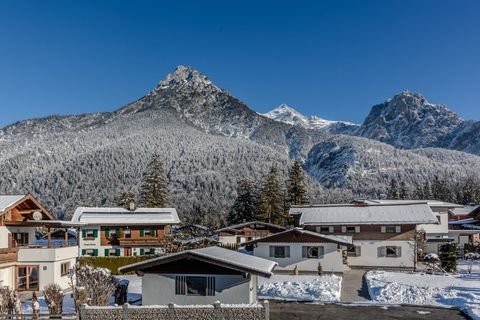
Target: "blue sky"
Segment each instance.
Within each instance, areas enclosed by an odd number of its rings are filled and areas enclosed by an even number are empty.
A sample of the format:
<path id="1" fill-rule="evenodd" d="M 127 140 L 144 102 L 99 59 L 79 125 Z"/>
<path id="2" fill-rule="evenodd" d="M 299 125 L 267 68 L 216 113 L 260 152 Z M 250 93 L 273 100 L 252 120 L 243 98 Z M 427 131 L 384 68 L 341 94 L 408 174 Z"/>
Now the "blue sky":
<path id="1" fill-rule="evenodd" d="M 255 110 L 265 112 L 285 102 L 305 114 L 315 114 L 328 119 L 362 122 L 373 104 L 381 102 L 404 89 L 423 93 L 431 102 L 446 104 L 466 119 L 480 120 L 480 18 L 480 2 L 475 0 L 455 1 L 428 0 L 418 1 L 239 1 L 50 1 L 17 1 L 1 0 L 0 8 L 0 127 L 18 120 L 54 114 L 71 114 L 114 110 L 141 97 L 179 64 L 193 66 Z"/>

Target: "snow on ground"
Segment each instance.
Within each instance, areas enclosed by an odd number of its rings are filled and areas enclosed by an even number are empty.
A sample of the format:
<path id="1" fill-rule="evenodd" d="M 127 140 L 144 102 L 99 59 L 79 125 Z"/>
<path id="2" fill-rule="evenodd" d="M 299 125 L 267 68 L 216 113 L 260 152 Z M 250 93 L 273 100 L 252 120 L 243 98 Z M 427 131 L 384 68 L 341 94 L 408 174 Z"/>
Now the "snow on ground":
<path id="1" fill-rule="evenodd" d="M 474 319 L 480 319 L 480 265 L 476 263 L 471 274 L 466 273 L 467 267 L 464 261 L 459 261 L 459 275 L 431 275 L 416 273 L 409 273 L 378 271 L 369 271 L 366 276 L 369 292 L 372 299 L 377 302 L 396 304 L 409 304 L 443 306 L 458 307 L 465 311 Z"/>
<path id="2" fill-rule="evenodd" d="M 258 288 L 257 295 L 259 299 L 287 300 L 290 301 L 339 301 L 341 293 L 341 277 L 333 275 L 315 276 L 311 276 L 301 275 L 297 276 L 293 275 L 273 275 L 270 279 L 258 277 Z"/>
<path id="3" fill-rule="evenodd" d="M 63 301 L 63 313 L 71 314 L 75 313 L 75 310 L 74 301 L 70 293 L 65 293 Z M 22 303 L 22 310 L 24 314 L 29 314 L 33 313 L 32 304 L 31 300 L 29 300 Z M 48 308 L 43 296 L 39 297 L 38 296 L 38 300 L 40 305 L 40 313 L 48 313 Z"/>

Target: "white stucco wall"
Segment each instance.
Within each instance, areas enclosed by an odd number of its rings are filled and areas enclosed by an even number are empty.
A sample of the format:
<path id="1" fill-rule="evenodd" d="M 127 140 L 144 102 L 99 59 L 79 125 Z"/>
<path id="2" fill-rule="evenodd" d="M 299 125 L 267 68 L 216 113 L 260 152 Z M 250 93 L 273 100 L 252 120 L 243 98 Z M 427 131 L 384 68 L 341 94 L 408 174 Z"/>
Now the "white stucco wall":
<path id="1" fill-rule="evenodd" d="M 14 287 L 14 277 L 15 271 L 14 273 L 15 267 L 14 266 L 10 266 L 8 267 L 0 268 L 0 287 L 5 286 L 12 288 Z"/>
<path id="2" fill-rule="evenodd" d="M 337 249 L 338 245 L 334 243 L 276 243 L 259 242 L 254 250 L 254 254 L 255 256 L 271 260 L 277 262 L 278 266 L 274 269 L 277 271 L 288 270 L 293 270 L 297 266 L 299 271 L 314 272 L 318 272 L 318 268 L 319 262 L 322 267 L 322 271 L 327 272 L 343 272 L 344 268 L 342 260 L 342 249 Z M 302 257 L 302 246 L 324 246 L 324 254 L 323 258 L 314 259 L 312 258 L 306 258 Z M 290 246 L 290 258 L 278 258 L 270 257 L 270 246 Z"/>
<path id="3" fill-rule="evenodd" d="M 355 240 L 353 244 L 361 247 L 361 255 L 357 257 L 348 256 L 348 264 L 351 266 L 378 267 L 407 268 L 414 268 L 414 241 L 371 241 L 367 240 L 363 241 Z M 392 246 L 401 247 L 401 257 L 378 257 L 378 247 Z"/>
<path id="4" fill-rule="evenodd" d="M 0 226 L 0 248 L 8 248 L 8 235 L 10 232 L 7 227 L 3 226 Z"/>
<path id="5" fill-rule="evenodd" d="M 142 305 L 166 305 L 170 302 L 181 305 L 212 304 L 216 301 L 228 304 L 246 304 L 256 302 L 256 281 L 253 280 L 254 276 L 250 278 L 245 278 L 240 275 L 211 275 L 193 274 L 187 276 L 215 276 L 215 296 L 201 296 L 175 295 L 175 282 L 176 276 L 182 276 L 179 274 L 168 274 L 163 275 L 146 273 L 142 278 Z"/>
<path id="6" fill-rule="evenodd" d="M 98 226 L 89 226 L 84 228 L 86 229 L 84 230 L 97 230 L 98 234 L 99 235 L 95 238 L 91 240 L 87 239 L 84 239 L 82 235 L 83 235 L 82 230 L 80 230 L 79 235 L 79 255 L 81 255 L 82 249 L 98 249 L 98 253 L 100 257 L 100 254 L 104 255 L 105 254 L 101 253 L 102 249 L 100 245 L 100 227 Z"/>
<path id="7" fill-rule="evenodd" d="M 434 238 L 439 237 L 448 236 L 448 209 L 435 209 L 433 213 L 435 214 L 435 216 L 440 218 L 440 224 L 422 224 L 417 226 L 417 230 L 423 229 L 426 233 L 427 238 Z"/>

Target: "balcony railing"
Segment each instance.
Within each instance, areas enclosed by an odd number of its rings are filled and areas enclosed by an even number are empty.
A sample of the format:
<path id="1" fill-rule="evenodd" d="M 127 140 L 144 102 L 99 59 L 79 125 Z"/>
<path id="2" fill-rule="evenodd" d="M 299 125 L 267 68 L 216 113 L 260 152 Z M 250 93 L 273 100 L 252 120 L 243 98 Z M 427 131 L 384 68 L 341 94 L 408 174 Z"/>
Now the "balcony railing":
<path id="1" fill-rule="evenodd" d="M 0 249 L 0 264 L 9 263 L 18 261 L 18 248 L 4 248 Z"/>

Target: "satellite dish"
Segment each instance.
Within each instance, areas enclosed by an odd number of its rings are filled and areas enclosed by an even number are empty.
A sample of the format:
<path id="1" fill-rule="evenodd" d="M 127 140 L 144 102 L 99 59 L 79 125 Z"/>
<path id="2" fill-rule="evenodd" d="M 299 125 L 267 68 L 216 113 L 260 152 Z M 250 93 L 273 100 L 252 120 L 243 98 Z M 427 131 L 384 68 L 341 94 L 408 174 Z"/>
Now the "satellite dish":
<path id="1" fill-rule="evenodd" d="M 33 219 L 36 220 L 42 220 L 43 215 L 42 214 L 40 211 L 35 211 L 33 214 Z"/>

